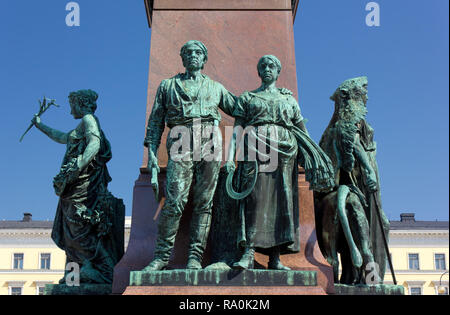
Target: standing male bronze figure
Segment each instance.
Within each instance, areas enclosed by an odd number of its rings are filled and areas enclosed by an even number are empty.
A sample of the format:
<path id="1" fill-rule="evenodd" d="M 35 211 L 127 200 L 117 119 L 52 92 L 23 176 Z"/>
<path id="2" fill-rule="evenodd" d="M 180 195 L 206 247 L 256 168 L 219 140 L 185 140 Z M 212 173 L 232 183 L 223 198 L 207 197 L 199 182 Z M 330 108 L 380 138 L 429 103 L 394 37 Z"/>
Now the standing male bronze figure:
<path id="1" fill-rule="evenodd" d="M 152 176 L 152 183 L 155 184 L 156 175 L 159 171 L 157 154 L 165 124 L 173 131 L 178 130 L 176 140 L 171 131 L 166 144 L 169 157 L 167 168 L 166 199 L 159 217 L 157 242 L 154 255 L 154 259 L 143 271 L 164 269 L 168 264 L 183 211 L 188 199 L 191 186 L 193 183 L 193 213 L 191 221 L 189 249 L 187 269 L 201 269 L 202 256 L 205 248 L 211 222 L 212 200 L 216 188 L 220 165 L 220 158 L 209 159 L 204 157 L 212 150 L 221 151 L 221 141 L 216 140 L 211 147 L 211 137 L 204 137 L 196 131 L 195 125 L 201 126 L 201 130 L 217 130 L 221 118 L 219 108 L 229 115 L 233 112 L 236 97 L 225 89 L 221 84 L 212 80 L 201 72 L 208 58 L 208 50 L 202 42 L 192 40 L 187 42 L 181 49 L 180 53 L 186 72 L 162 81 L 158 89 L 150 117 L 148 122 L 147 133 L 144 144 L 148 149 L 148 168 Z M 173 150 L 179 142 L 189 143 L 189 150 L 182 150 L 182 158 L 178 149 Z M 200 142 L 196 148 L 195 142 Z"/>

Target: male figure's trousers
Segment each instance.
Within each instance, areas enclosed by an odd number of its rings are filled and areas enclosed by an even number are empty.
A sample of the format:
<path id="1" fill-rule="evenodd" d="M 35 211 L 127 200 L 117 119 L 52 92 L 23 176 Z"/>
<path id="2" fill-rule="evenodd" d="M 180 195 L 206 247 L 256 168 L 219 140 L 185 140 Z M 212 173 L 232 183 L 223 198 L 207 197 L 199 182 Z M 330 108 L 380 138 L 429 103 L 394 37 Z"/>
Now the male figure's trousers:
<path id="1" fill-rule="evenodd" d="M 155 251 L 154 259 L 159 259 L 164 262 L 168 262 L 173 248 L 181 217 L 188 199 L 192 185 L 192 191 L 193 211 L 190 225 L 189 260 L 194 259 L 201 263 L 207 240 L 211 223 L 212 209 L 212 203 L 218 179 L 221 163 L 219 159 L 204 159 L 205 140 L 212 140 L 203 138 L 200 145 L 202 153 L 198 155 L 202 157 L 197 160 L 190 154 L 190 158 L 185 160 L 174 159 L 170 150 L 174 140 L 168 138 L 167 147 L 170 156 L 167 167 L 166 199 L 160 215 L 158 226 L 158 234 Z M 221 143 L 216 141 L 215 148 L 218 149 L 221 157 Z"/>

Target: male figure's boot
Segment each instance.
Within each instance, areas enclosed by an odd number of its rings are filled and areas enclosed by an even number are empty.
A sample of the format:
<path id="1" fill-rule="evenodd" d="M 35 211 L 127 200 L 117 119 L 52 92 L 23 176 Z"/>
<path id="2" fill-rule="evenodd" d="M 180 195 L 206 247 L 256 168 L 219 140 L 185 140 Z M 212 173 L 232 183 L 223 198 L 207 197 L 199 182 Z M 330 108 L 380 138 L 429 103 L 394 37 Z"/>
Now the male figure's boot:
<path id="1" fill-rule="evenodd" d="M 234 263 L 232 267 L 235 269 L 243 269 L 241 270 L 248 269 L 253 269 L 254 267 L 254 259 L 255 251 L 253 247 L 246 247 L 245 251 L 240 260 L 240 261 Z"/>
<path id="2" fill-rule="evenodd" d="M 291 270 L 290 268 L 283 265 L 280 260 L 280 252 L 278 248 L 275 248 L 271 253 L 269 256 L 269 258 L 268 269 L 281 270 Z"/>
<path id="3" fill-rule="evenodd" d="M 151 271 L 162 270 L 166 268 L 169 262 L 170 257 L 172 249 L 174 245 L 176 235 L 179 227 L 179 223 L 180 219 L 178 216 L 174 216 L 166 215 L 162 212 L 159 220 L 158 227 L 158 233 L 153 261 L 146 267 L 141 271 Z"/>
<path id="4" fill-rule="evenodd" d="M 195 270 L 202 269 L 202 262 L 204 250 L 205 250 L 209 232 L 211 223 L 211 213 L 200 213 L 202 214 L 193 215 L 191 223 L 190 234 L 190 242 L 189 247 L 188 262 L 186 268 Z"/>

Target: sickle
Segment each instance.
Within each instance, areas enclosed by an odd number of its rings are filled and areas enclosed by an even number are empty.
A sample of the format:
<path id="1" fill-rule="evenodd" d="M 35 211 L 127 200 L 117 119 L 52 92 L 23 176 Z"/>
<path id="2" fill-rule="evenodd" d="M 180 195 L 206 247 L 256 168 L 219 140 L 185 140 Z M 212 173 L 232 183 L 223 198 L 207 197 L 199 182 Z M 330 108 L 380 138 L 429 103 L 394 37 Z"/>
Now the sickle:
<path id="1" fill-rule="evenodd" d="M 253 190 L 255 186 L 257 180 L 258 170 L 258 163 L 259 162 L 255 161 L 255 174 L 252 182 L 250 186 L 246 191 L 242 192 L 238 192 L 234 191 L 232 183 L 233 179 L 234 172 L 232 172 L 228 173 L 226 181 L 226 190 L 228 194 L 232 199 L 239 200 L 246 198 Z"/>

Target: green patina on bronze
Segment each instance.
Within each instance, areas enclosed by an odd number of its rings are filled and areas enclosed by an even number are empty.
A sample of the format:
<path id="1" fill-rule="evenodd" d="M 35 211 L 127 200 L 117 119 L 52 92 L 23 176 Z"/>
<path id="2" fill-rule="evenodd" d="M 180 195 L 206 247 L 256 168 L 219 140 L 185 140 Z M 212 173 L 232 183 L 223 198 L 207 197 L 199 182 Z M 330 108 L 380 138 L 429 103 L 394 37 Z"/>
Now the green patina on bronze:
<path id="1" fill-rule="evenodd" d="M 107 189 L 108 184 L 111 180 L 106 164 L 112 158 L 111 147 L 102 130 L 98 119 L 94 114 L 97 107 L 96 101 L 98 96 L 93 90 L 82 90 L 70 93 L 69 98 L 71 113 L 74 118 L 81 121 L 75 129 L 66 133 L 52 128 L 42 123 L 38 114 L 31 120 L 34 125 L 51 139 L 67 146 L 59 174 L 55 176 L 53 183 L 56 194 L 60 197 L 52 231 L 52 238 L 58 247 L 65 251 L 67 263 L 77 263 L 79 267 L 80 284 L 112 284 L 113 268 L 123 255 L 124 245 L 124 222 L 125 210 L 122 200 L 114 197 Z M 59 283 L 65 283 L 65 276 Z"/>
<path id="2" fill-rule="evenodd" d="M 386 270 L 387 252 L 387 239 L 389 228 L 389 222 L 385 216 L 381 207 L 380 187 L 376 157 L 376 144 L 373 139 L 373 130 L 365 119 L 367 111 L 366 104 L 368 99 L 367 94 L 368 81 L 365 76 L 344 81 L 330 98 L 335 102 L 335 111 L 331 120 L 320 141 L 320 145 L 331 159 L 336 174 L 335 179 L 336 188 L 333 192 L 326 194 L 315 194 L 316 213 L 316 222 L 319 244 L 325 256 L 334 269 L 335 283 L 351 284 L 366 283 L 366 276 L 373 272 L 375 262 L 379 268 L 379 277 L 367 281 L 382 281 Z M 341 253 L 342 271 L 342 277 L 338 280 L 338 273 L 339 263 L 337 253 Z"/>
<path id="3" fill-rule="evenodd" d="M 219 183 L 222 192 L 216 196 L 214 227 L 212 238 L 220 249 L 213 249 L 213 262 L 218 261 L 233 263 L 234 268 L 243 269 L 253 268 L 254 250 L 269 255 L 269 269 L 289 270 L 280 263 L 279 255 L 299 252 L 299 225 L 298 184 L 298 165 L 303 166 L 312 189 L 321 190 L 330 190 L 334 184 L 333 180 L 334 176 L 329 159 L 319 146 L 312 141 L 308 134 L 297 102 L 289 90 L 276 88 L 276 82 L 281 71 L 281 62 L 273 55 L 262 56 L 257 66 L 258 73 L 262 82 L 259 88 L 251 92 L 245 92 L 239 97 L 233 112 L 235 118 L 235 132 L 231 141 L 226 169 L 229 178 L 233 172 L 236 149 L 243 141 L 244 155 L 243 161 L 239 161 L 232 188 L 228 179 L 228 184 Z M 264 162 L 261 156 L 267 157 L 267 152 L 262 151 L 268 148 L 272 150 L 269 159 L 275 158 L 275 170 L 266 171 L 268 162 Z M 233 191 L 248 191 L 249 195 L 238 202 L 228 199 L 224 193 L 226 190 L 231 197 L 239 195 Z M 250 134 L 243 137 L 236 130 L 250 128 Z M 258 147 L 250 145 L 250 136 L 257 140 Z M 240 248 L 244 249 L 244 253 L 239 253 Z"/>
<path id="4" fill-rule="evenodd" d="M 201 72 L 208 58 L 208 53 L 204 44 L 198 41 L 189 41 L 181 49 L 180 53 L 186 72 L 162 81 L 157 91 L 151 114 L 148 121 L 147 133 L 144 143 L 148 148 L 149 161 L 148 169 L 151 174 L 153 188 L 158 200 L 160 196 L 157 175 L 159 171 L 157 156 L 162 134 L 166 125 L 172 129 L 176 127 L 185 127 L 189 134 L 179 135 L 176 139 L 169 134 L 166 144 L 169 157 L 167 168 L 167 180 L 164 194 L 166 198 L 158 221 L 158 234 L 154 259 L 145 270 L 158 270 L 166 267 L 168 263 L 178 229 L 180 220 L 189 196 L 189 192 L 192 186 L 193 213 L 191 223 L 188 268 L 193 269 L 201 268 L 203 252 L 205 248 L 211 221 L 212 200 L 216 188 L 220 166 L 220 160 L 207 161 L 201 156 L 197 161 L 193 155 L 196 151 L 191 149 L 184 160 L 174 160 L 171 150 L 172 145 L 184 136 L 189 138 L 191 147 L 198 139 L 201 152 L 211 139 L 202 138 L 200 134 L 196 134 L 193 125 L 196 120 L 200 121 L 201 127 L 217 127 L 221 118 L 219 108 L 228 114 L 232 114 L 236 97 L 225 89 L 221 84 L 212 80 Z M 221 143 L 215 143 L 216 149 L 221 147 Z"/>
<path id="5" fill-rule="evenodd" d="M 335 287 L 335 295 L 404 295 L 404 287 L 400 285 L 388 285 L 384 284 L 376 285 L 355 285 L 335 284 L 334 289 Z"/>
<path id="6" fill-rule="evenodd" d="M 112 288 L 111 284 L 95 284 L 85 283 L 78 286 L 69 286 L 65 284 L 61 284 L 57 285 L 48 284 L 45 286 L 44 295 L 89 295 L 87 296 L 96 295 L 110 295 L 112 292 Z"/>
<path id="7" fill-rule="evenodd" d="M 167 286 L 317 286 L 317 275 L 316 271 L 298 271 L 260 270 L 245 270 L 241 271 L 235 270 L 210 270 L 206 269 L 200 270 L 193 270 L 182 269 L 178 270 L 146 271 L 132 271 L 130 274 L 130 286 L 158 286 L 162 285 Z"/>
<path id="8" fill-rule="evenodd" d="M 39 100 L 38 99 L 39 105 L 39 112 L 34 115 L 40 118 L 52 105 L 58 107 L 60 106 L 54 102 L 56 101 L 53 99 L 47 99 L 44 95 L 43 101 Z M 26 130 L 22 135 L 18 142 L 20 142 L 22 141 L 24 137 L 28 132 L 34 125 L 34 124 L 32 121 L 29 126 Z"/>

